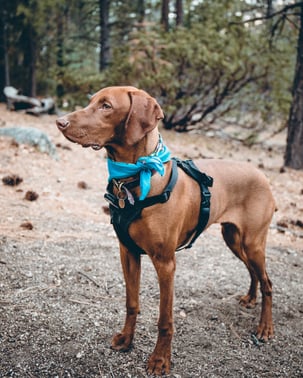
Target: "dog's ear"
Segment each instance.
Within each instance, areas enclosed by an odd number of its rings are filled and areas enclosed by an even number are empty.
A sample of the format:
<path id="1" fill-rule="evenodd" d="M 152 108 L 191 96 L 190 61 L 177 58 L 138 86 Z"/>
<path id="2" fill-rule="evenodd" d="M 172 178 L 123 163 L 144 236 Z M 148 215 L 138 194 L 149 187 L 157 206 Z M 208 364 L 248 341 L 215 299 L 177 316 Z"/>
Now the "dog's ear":
<path id="1" fill-rule="evenodd" d="M 131 104 L 130 110 L 125 124 L 125 140 L 128 145 L 133 145 L 140 141 L 145 135 L 156 127 L 159 121 L 164 118 L 163 112 L 160 106 L 156 100 L 143 91 L 134 91 L 129 93 Z"/>

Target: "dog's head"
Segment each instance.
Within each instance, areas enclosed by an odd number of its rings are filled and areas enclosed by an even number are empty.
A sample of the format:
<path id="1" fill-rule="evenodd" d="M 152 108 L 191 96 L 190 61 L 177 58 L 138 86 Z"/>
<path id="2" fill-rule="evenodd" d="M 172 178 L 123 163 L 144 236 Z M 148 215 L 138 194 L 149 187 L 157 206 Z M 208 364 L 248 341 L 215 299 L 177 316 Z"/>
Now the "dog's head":
<path id="1" fill-rule="evenodd" d="M 160 106 L 155 99 L 142 90 L 132 87 L 108 87 L 101 90 L 92 96 L 89 105 L 85 108 L 71 113 L 61 118 L 57 119 L 56 124 L 65 137 L 71 141 L 80 144 L 84 147 L 91 147 L 96 150 L 112 144 L 124 144 L 130 146 L 139 142 L 148 133 L 156 127 L 158 123 L 164 116 Z"/>

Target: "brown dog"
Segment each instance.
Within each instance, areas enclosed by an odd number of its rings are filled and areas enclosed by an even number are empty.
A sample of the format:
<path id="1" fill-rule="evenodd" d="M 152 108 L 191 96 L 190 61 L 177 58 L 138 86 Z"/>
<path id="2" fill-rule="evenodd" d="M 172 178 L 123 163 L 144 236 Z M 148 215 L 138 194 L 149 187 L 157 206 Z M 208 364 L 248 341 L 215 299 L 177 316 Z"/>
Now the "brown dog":
<path id="1" fill-rule="evenodd" d="M 258 281 L 262 292 L 262 307 L 261 316 L 257 331 L 257 337 L 265 341 L 273 336 L 272 309 L 272 286 L 265 268 L 265 247 L 267 233 L 275 207 L 275 203 L 267 181 L 263 174 L 248 164 L 206 159 L 196 162 L 197 166 L 213 178 L 213 186 L 210 190 L 211 194 L 211 205 L 207 227 L 213 223 L 221 223 L 224 240 L 233 253 L 244 262 L 250 274 L 251 280 L 248 294 L 241 298 L 240 303 L 248 309 L 256 304 Z M 201 193 L 199 184 L 178 167 L 178 178 L 167 202 L 153 204 L 142 209 L 141 215 L 130 224 L 129 233 L 132 240 L 151 258 L 158 275 L 160 290 L 160 311 L 158 325 L 158 338 L 155 348 L 148 361 L 147 372 L 159 375 L 170 372 L 171 344 L 173 333 L 173 304 L 174 276 L 176 265 L 175 250 L 189 241 L 195 233 L 200 212 Z M 159 104 L 145 92 L 132 87 L 110 87 L 101 90 L 93 96 L 88 106 L 82 110 L 76 111 L 56 121 L 58 127 L 66 138 L 83 146 L 96 149 L 105 148 L 109 158 L 117 162 L 136 163 L 139 157 L 152 155 L 157 147 L 159 140 L 157 125 L 163 114 Z M 140 254 L 120 242 L 120 254 L 126 285 L 126 318 L 123 330 L 112 338 L 112 348 L 121 351 L 127 351 L 132 343 L 139 306 Z M 148 198 L 162 193 L 170 180 L 173 162 L 170 160 L 164 164 L 166 173 L 162 176 L 153 170 Z M 118 181 L 120 185 L 136 182 L 126 193 L 136 201 L 140 191 L 135 178 Z M 119 187 L 114 185 L 112 196 L 119 197 L 120 191 Z"/>

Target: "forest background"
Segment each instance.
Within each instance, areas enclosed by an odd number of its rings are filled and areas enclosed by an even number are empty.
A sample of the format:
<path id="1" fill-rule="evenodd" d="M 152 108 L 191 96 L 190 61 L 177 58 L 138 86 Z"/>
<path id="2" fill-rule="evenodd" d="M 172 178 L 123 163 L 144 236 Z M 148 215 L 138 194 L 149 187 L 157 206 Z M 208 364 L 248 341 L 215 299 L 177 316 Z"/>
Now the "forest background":
<path id="1" fill-rule="evenodd" d="M 4 101 L 3 88 L 12 85 L 28 96 L 55 96 L 58 107 L 72 109 L 77 105 L 87 105 L 89 96 L 101 88 L 110 85 L 133 85 L 144 89 L 157 98 L 165 113 L 164 128 L 185 131 L 216 123 L 223 127 L 230 124 L 239 124 L 252 130 L 245 143 L 255 143 L 259 130 L 274 124 L 276 132 L 288 126 L 288 133 L 284 161 L 286 166 L 303 170 L 303 2 L 275 0 L 177 0 L 173 1 L 141 0 L 131 1 L 95 0 L 2 0 L 0 26 L 0 96 Z"/>

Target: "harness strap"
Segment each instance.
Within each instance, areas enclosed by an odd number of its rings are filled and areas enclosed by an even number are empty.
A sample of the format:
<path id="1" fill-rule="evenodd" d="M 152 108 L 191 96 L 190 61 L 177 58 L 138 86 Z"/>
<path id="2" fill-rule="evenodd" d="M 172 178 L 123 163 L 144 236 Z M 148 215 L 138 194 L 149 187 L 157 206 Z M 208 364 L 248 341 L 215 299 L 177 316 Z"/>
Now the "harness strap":
<path id="1" fill-rule="evenodd" d="M 115 231 L 120 241 L 130 250 L 135 253 L 141 254 L 145 254 L 145 251 L 140 248 L 133 240 L 130 236 L 128 230 L 131 223 L 136 219 L 140 217 L 142 211 L 141 207 L 133 210 L 130 210 L 123 212 L 117 211 L 117 209 L 110 206 L 111 219 L 111 223 L 112 223 Z"/>
<path id="2" fill-rule="evenodd" d="M 192 160 L 187 160 L 183 161 L 176 158 L 177 164 L 181 169 L 191 177 L 198 182 L 200 186 L 201 196 L 200 211 L 198 223 L 194 235 L 188 244 L 177 249 L 178 250 L 191 248 L 193 244 L 203 231 L 208 223 L 210 211 L 210 204 L 211 194 L 208 188 L 213 186 L 213 178 L 200 171 L 198 167 L 194 163 Z"/>
<path id="3" fill-rule="evenodd" d="M 136 219 L 140 218 L 141 213 L 144 208 L 152 206 L 158 203 L 164 203 L 168 201 L 171 193 L 177 181 L 178 176 L 177 163 L 175 160 L 172 160 L 172 169 L 171 176 L 169 182 L 163 192 L 159 195 L 148 197 L 146 199 L 137 201 L 132 205 L 126 202 L 125 208 L 121 209 L 119 205 L 117 197 L 111 193 L 107 192 L 104 196 L 110 205 L 111 222 L 120 241 L 132 251 L 140 254 L 145 253 L 133 240 L 130 236 L 128 231 L 131 223 Z"/>
<path id="4" fill-rule="evenodd" d="M 146 252 L 136 244 L 130 236 L 128 231 L 131 223 L 135 220 L 140 218 L 142 210 L 147 207 L 160 203 L 164 203 L 168 201 L 171 193 L 177 181 L 178 175 L 178 166 L 187 174 L 196 181 L 197 181 L 200 187 L 201 195 L 199 220 L 195 232 L 187 245 L 179 247 L 177 250 L 185 248 L 191 248 L 193 244 L 203 231 L 208 223 L 210 210 L 210 202 L 211 194 L 208 188 L 213 185 L 213 179 L 209 176 L 199 170 L 192 160 L 187 160 L 183 161 L 174 157 L 172 160 L 172 170 L 169 182 L 163 192 L 159 195 L 148 197 L 143 200 L 137 200 L 134 204 L 130 204 L 128 201 L 125 201 L 125 208 L 120 208 L 118 198 L 108 190 L 112 189 L 111 183 L 107 187 L 108 192 L 104 196 L 110 205 L 111 222 L 120 241 L 128 248 L 132 251 L 139 254 L 143 254 Z"/>

